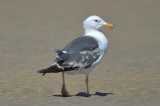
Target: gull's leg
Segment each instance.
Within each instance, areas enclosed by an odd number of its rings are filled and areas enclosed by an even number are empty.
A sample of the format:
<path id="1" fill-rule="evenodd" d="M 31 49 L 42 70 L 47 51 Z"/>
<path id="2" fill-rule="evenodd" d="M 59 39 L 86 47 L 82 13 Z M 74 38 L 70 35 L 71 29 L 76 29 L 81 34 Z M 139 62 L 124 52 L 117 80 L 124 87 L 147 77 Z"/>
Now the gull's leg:
<path id="1" fill-rule="evenodd" d="M 86 97 L 87 97 L 91 96 L 89 92 L 89 85 L 88 87 L 89 79 L 89 75 L 86 75 L 86 82 L 87 92 Z"/>
<path id="2" fill-rule="evenodd" d="M 63 83 L 62 86 L 61 92 L 63 97 L 68 97 L 69 96 L 67 90 L 66 91 L 65 79 L 64 72 L 62 72 Z"/>

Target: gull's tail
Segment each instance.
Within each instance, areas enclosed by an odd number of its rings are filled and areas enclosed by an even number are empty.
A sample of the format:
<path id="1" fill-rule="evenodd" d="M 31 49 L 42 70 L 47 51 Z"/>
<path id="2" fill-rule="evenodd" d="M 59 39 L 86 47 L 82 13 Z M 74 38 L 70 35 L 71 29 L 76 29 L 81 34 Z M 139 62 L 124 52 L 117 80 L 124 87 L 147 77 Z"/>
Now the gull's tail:
<path id="1" fill-rule="evenodd" d="M 62 68 L 57 67 L 57 65 L 53 65 L 49 67 L 48 68 L 37 71 L 38 73 L 42 73 L 42 77 L 43 76 L 47 73 L 56 73 L 64 71 Z"/>
<path id="2" fill-rule="evenodd" d="M 39 71 L 36 72 L 41 73 L 42 73 L 42 77 L 43 76 L 47 73 L 55 73 L 69 71 L 76 70 L 79 68 L 77 67 L 65 67 L 63 68 L 59 66 L 56 64 L 53 65 L 47 68 L 39 70 Z"/>

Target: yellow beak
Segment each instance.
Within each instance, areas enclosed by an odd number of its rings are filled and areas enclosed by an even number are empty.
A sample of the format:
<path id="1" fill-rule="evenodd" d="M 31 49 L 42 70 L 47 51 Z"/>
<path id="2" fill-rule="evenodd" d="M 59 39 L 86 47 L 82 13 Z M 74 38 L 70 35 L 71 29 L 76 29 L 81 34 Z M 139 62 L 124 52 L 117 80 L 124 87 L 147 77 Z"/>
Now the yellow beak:
<path id="1" fill-rule="evenodd" d="M 111 29 L 113 29 L 115 27 L 111 24 L 106 23 L 105 25 L 104 23 L 104 27 Z"/>

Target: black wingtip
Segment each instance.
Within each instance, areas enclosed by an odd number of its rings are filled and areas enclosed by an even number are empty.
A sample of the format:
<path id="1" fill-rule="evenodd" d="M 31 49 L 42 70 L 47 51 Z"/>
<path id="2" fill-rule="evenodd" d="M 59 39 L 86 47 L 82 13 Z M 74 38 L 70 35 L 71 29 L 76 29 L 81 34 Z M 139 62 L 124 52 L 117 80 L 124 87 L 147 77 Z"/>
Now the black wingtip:
<path id="1" fill-rule="evenodd" d="M 46 74 L 45 69 L 41 69 L 43 70 L 38 70 L 37 73 L 42 73 L 42 77 L 43 76 Z"/>
<path id="2" fill-rule="evenodd" d="M 42 76 L 43 76 L 47 73 L 43 73 Z"/>

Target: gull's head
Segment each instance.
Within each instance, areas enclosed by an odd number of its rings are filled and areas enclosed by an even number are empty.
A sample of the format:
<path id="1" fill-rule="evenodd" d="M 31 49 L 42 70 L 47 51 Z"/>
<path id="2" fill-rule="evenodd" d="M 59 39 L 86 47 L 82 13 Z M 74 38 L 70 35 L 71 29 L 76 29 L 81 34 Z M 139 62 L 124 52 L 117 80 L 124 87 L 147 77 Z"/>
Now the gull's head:
<path id="1" fill-rule="evenodd" d="M 113 27 L 113 25 L 105 22 L 103 19 L 98 16 L 91 16 L 87 18 L 83 23 L 83 27 L 85 31 L 86 32 L 92 30 L 100 30 L 103 26 L 107 28 L 112 29 Z"/>

